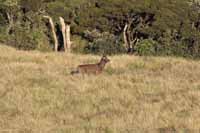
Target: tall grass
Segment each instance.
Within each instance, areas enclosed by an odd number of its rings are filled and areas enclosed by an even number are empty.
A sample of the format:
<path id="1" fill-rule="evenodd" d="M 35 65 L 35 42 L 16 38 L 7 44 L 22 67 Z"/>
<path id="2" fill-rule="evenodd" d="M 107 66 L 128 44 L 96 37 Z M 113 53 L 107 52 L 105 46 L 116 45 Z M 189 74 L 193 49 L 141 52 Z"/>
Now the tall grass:
<path id="1" fill-rule="evenodd" d="M 163 57 L 142 57 L 123 55 L 110 57 L 111 63 L 106 66 L 105 70 L 102 74 L 97 76 L 91 75 L 81 75 L 71 76 L 70 71 L 75 69 L 78 64 L 99 62 L 100 56 L 67 54 L 61 53 L 40 53 L 35 51 L 31 52 L 18 51 L 1 45 L 0 50 L 0 132 L 23 132 L 27 133 L 34 132 L 48 133 L 85 132 L 109 133 L 122 132 L 142 132 L 147 131 L 152 132 L 175 131 L 198 131 L 200 128 L 200 61 L 187 60 L 182 58 Z"/>

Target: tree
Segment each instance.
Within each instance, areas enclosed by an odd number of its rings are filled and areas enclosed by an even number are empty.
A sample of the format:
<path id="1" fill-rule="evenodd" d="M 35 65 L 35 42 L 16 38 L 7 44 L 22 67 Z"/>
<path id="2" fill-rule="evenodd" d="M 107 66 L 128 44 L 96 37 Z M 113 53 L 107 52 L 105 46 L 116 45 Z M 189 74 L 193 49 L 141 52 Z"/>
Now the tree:
<path id="1" fill-rule="evenodd" d="M 105 48 L 105 46 L 99 47 L 99 45 L 108 40 L 111 40 L 113 46 L 109 45 L 110 49 L 116 46 L 119 51 L 122 51 L 117 46 L 123 47 L 122 49 L 126 48 L 126 52 L 137 53 L 138 45 L 141 44 L 145 44 L 151 40 L 156 43 L 153 46 L 157 55 L 163 54 L 164 55 L 175 55 L 196 57 L 200 55 L 199 45 L 200 23 L 200 9 L 198 1 L 190 0 L 178 0 L 174 1 L 170 0 L 103 0 L 67 0 L 7 0 L 0 0 L 0 40 L 1 40 L 21 49 L 39 49 L 42 47 L 47 46 L 53 49 L 55 42 L 51 36 L 52 31 L 49 31 L 43 18 L 44 15 L 51 16 L 54 21 L 56 34 L 58 39 L 58 50 L 59 50 L 71 45 L 66 45 L 67 40 L 66 37 L 66 28 L 69 23 L 73 39 L 76 35 L 76 37 L 83 40 L 82 42 L 88 42 L 83 45 L 79 45 L 75 39 L 74 47 L 82 47 L 83 51 L 89 47 L 93 48 L 98 45 L 99 48 Z M 103 37 L 98 42 L 94 36 L 86 37 L 85 34 L 86 31 L 97 31 L 102 36 L 107 33 L 115 38 L 117 40 L 109 39 Z M 65 21 L 60 25 L 59 17 L 62 17 Z M 63 31 L 59 28 L 63 26 Z"/>
<path id="2" fill-rule="evenodd" d="M 19 4 L 20 0 L 0 0 L 0 8 L 5 9 L 1 11 L 3 12 L 1 13 L 5 14 L 6 18 L 5 19 L 7 20 L 8 24 L 6 32 L 7 34 L 11 34 L 10 33 L 13 27 L 15 22 L 14 19 L 16 11 L 19 10 Z"/>

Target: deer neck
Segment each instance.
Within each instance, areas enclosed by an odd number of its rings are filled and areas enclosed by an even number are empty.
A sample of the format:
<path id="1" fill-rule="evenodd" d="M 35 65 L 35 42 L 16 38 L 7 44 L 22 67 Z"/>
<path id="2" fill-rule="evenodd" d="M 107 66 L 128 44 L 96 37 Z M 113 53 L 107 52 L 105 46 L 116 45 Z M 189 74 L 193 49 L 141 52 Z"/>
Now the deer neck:
<path id="1" fill-rule="evenodd" d="M 99 69 L 103 69 L 105 67 L 106 63 L 104 61 L 100 61 L 98 64 L 98 66 L 101 68 Z"/>

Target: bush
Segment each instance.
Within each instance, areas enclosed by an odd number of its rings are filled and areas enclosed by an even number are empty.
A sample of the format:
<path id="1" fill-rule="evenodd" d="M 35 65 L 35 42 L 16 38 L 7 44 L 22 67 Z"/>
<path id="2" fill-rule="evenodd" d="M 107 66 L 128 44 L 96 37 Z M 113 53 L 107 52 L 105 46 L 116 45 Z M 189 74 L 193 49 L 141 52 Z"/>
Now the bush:
<path id="1" fill-rule="evenodd" d="M 137 43 L 135 47 L 135 50 L 138 55 L 146 55 L 144 56 L 149 55 L 155 55 L 156 53 L 156 48 L 157 42 L 151 39 L 147 39 L 143 40 Z"/>
<path id="2" fill-rule="evenodd" d="M 37 42 L 34 40 L 32 38 L 29 34 L 23 31 L 19 31 L 15 34 L 16 35 L 11 37 L 12 39 L 11 38 L 12 43 L 9 44 L 21 50 L 35 50 L 37 47 Z"/>
<path id="3" fill-rule="evenodd" d="M 48 43 L 48 40 L 42 32 L 43 31 L 38 30 L 26 31 L 26 29 L 20 28 L 16 28 L 13 35 L 8 38 L 7 39 L 6 43 L 11 46 L 21 50 L 37 50 L 35 49 L 42 51 L 50 51 L 52 49 Z"/>
<path id="4" fill-rule="evenodd" d="M 87 53 L 98 54 L 106 54 L 111 55 L 116 54 L 123 53 L 125 52 L 125 48 L 123 46 L 121 41 L 115 36 L 111 34 L 107 33 L 102 33 L 102 34 L 95 38 L 95 37 L 91 39 L 93 41 L 89 43 L 88 46 L 86 46 L 84 51 Z"/>
<path id="5" fill-rule="evenodd" d="M 42 30 L 37 29 L 39 30 L 34 30 L 34 31 L 30 33 L 30 35 L 32 38 L 32 40 L 34 40 L 36 44 L 34 45 L 38 45 L 36 47 L 37 50 L 42 51 L 52 51 L 53 48 L 54 47 L 49 44 L 48 36 L 47 38 L 46 36 L 42 31 Z"/>
<path id="6" fill-rule="evenodd" d="M 85 39 L 81 38 L 83 37 L 77 36 L 72 36 L 73 44 L 72 43 L 72 48 L 73 52 L 78 53 L 85 53 L 85 47 L 89 45 L 88 44 L 89 42 Z"/>

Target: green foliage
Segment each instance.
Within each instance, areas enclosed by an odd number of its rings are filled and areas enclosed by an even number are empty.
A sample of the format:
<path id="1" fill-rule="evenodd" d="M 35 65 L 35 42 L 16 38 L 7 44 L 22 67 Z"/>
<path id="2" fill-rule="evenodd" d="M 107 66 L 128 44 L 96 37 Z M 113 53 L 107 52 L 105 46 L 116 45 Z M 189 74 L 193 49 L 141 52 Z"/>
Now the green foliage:
<path id="1" fill-rule="evenodd" d="M 143 62 L 140 61 L 138 62 L 131 63 L 127 65 L 127 68 L 132 71 L 135 70 L 140 70 L 145 68 L 146 66 L 147 65 Z"/>
<path id="2" fill-rule="evenodd" d="M 25 31 L 18 29 L 20 30 L 16 30 L 16 32 L 15 36 L 12 37 L 12 41 L 9 43 L 10 45 L 15 47 L 19 49 L 26 50 L 33 50 L 37 48 L 37 42 L 35 41 L 33 36 L 31 36 L 31 34 L 25 32 Z"/>
<path id="3" fill-rule="evenodd" d="M 142 18 L 144 21 L 140 24 L 147 24 L 142 26 L 138 26 L 139 22 L 138 21 L 134 21 L 131 27 L 133 31 L 137 31 L 140 42 L 136 46 L 134 50 L 140 55 L 172 55 L 190 57 L 199 57 L 200 53 L 199 47 L 199 38 L 200 32 L 199 28 L 200 18 L 198 3 L 190 0 L 142 0 L 83 0 L 15 0 L 0 0 L 0 41 L 21 49 L 29 49 L 27 50 L 35 49 L 45 51 L 53 50 L 53 44 L 51 32 L 43 18 L 44 15 L 48 15 L 52 17 L 56 25 L 56 29 L 59 36 L 60 33 L 58 17 L 62 16 L 66 22 L 71 24 L 72 38 L 74 43 L 73 48 L 74 52 L 101 54 L 101 53 L 116 54 L 124 52 L 123 41 L 122 35 L 125 24 L 131 20 L 137 20 L 137 18 Z M 92 31 L 95 30 L 99 32 L 87 34 L 88 31 Z M 61 37 L 59 37 L 59 42 L 62 42 Z M 9 14 L 12 21 L 9 20 L 8 15 Z M 103 33 L 109 33 L 106 35 Z"/>
<path id="4" fill-rule="evenodd" d="M 140 55 L 146 55 L 144 56 L 151 55 L 155 55 L 156 53 L 156 46 L 158 45 L 157 42 L 151 39 L 147 39 L 143 40 L 138 43 L 137 44 L 135 47 L 136 53 Z"/>
<path id="5" fill-rule="evenodd" d="M 5 6 L 11 6 L 9 7 L 13 6 L 17 6 L 18 5 L 20 0 L 0 0 L 0 3 Z"/>
<path id="6" fill-rule="evenodd" d="M 124 73 L 125 72 L 124 69 L 120 68 L 116 69 L 110 66 L 109 65 L 105 71 L 108 75 L 114 75 L 112 74 L 119 75 L 120 75 Z"/>
<path id="7" fill-rule="evenodd" d="M 20 4 L 23 8 L 25 11 L 25 12 L 34 11 L 32 12 L 37 12 L 41 9 L 42 5 L 42 1 L 44 0 L 21 0 L 20 3 Z"/>
<path id="8" fill-rule="evenodd" d="M 7 22 L 4 17 L 4 14 L 0 12 L 0 27 L 1 25 L 0 30 L 1 34 L 3 31 L 2 29 L 6 29 L 5 28 Z"/>
<path id="9" fill-rule="evenodd" d="M 113 35 L 106 32 L 104 33 L 92 32 L 90 36 L 87 35 L 88 39 L 89 37 L 91 41 L 85 48 L 85 52 L 87 53 L 100 54 L 100 55 L 105 54 L 111 55 L 113 54 L 117 54 L 125 52 L 125 50 L 123 46 L 122 47 L 122 42 L 119 41 L 121 40 L 118 40 L 116 36 Z"/>
<path id="10" fill-rule="evenodd" d="M 21 50 L 37 50 L 35 49 L 42 51 L 50 51 L 51 47 L 48 44 L 48 42 L 45 42 L 45 36 L 42 32 L 35 30 L 34 30 L 30 32 L 29 32 L 22 28 L 16 28 L 14 34 L 8 38 L 5 38 L 8 40 L 6 40 L 8 44 L 9 45 L 17 48 Z"/>
<path id="11" fill-rule="evenodd" d="M 101 54 L 99 55 L 105 54 L 109 55 L 123 53 L 124 51 L 123 46 L 120 44 L 122 43 L 120 43 L 115 40 L 109 38 L 105 39 L 101 38 L 103 39 L 98 39 L 94 41 L 95 42 L 88 44 L 90 45 L 86 47 L 85 50 L 86 53 Z"/>
<path id="12" fill-rule="evenodd" d="M 32 36 L 32 40 L 34 40 L 34 42 L 35 42 L 37 46 L 36 47 L 37 50 L 44 51 L 51 51 L 51 49 L 53 49 L 48 43 L 48 39 L 45 35 L 41 30 L 36 30 L 34 31 L 29 35 Z"/>
<path id="13" fill-rule="evenodd" d="M 81 38 L 83 37 L 78 36 L 74 36 L 72 37 L 73 43 L 72 48 L 75 53 L 85 53 L 85 47 L 87 47 L 89 42 L 85 39 Z"/>

